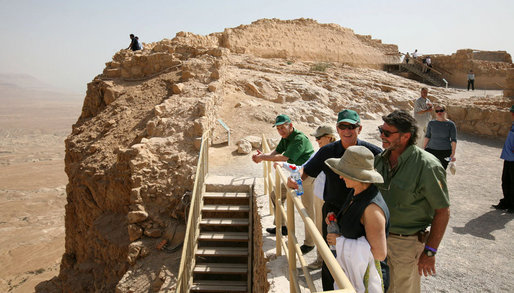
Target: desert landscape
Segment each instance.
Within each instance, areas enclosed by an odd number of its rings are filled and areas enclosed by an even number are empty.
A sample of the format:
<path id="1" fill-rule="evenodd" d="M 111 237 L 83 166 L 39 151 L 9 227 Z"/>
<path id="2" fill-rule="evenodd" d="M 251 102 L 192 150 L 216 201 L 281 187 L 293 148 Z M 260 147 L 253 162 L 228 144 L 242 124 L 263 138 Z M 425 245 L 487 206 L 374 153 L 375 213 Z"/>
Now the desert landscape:
<path id="1" fill-rule="evenodd" d="M 459 85 L 447 88 L 431 86 L 381 70 L 381 64 L 401 62 L 396 45 L 386 44 L 369 36 L 361 36 L 346 28 L 304 19 L 286 21 L 265 19 L 205 36 L 180 31 L 174 38 L 146 44 L 142 52 L 119 50 L 88 86 L 86 97 L 46 90 L 25 75 L 16 79 L 0 76 L 0 158 L 0 261 L 6 268 L 0 274 L 0 292 L 84 292 L 88 291 L 153 292 L 172 290 L 178 271 L 179 253 L 169 254 L 156 250 L 155 245 L 174 227 L 185 224 L 183 198 L 192 188 L 200 136 L 205 130 L 213 131 L 213 146 L 210 151 L 210 174 L 256 179 L 262 227 L 270 227 L 272 219 L 262 196 L 262 166 L 250 162 L 252 147 L 244 139 L 249 136 L 279 137 L 271 124 L 277 114 L 289 114 L 298 129 L 310 134 L 320 123 L 335 123 L 336 112 L 345 108 L 355 109 L 364 120 L 361 138 L 380 145 L 377 128 L 382 116 L 399 107 L 411 111 L 421 87 L 428 86 L 430 100 L 447 104 L 449 116 L 458 126 L 457 174 L 448 176 L 452 215 L 437 258 L 437 277 L 423 278 L 422 292 L 510 292 L 514 286 L 511 241 L 514 216 L 491 208 L 501 197 L 500 181 L 502 162 L 499 157 L 510 123 L 507 107 L 512 103 L 512 61 L 508 52 L 474 54 L 467 51 L 440 59 L 440 66 L 448 71 L 456 58 L 464 58 L 479 74 L 501 76 L 473 92 L 466 91 Z M 274 241 L 264 230 L 262 247 L 268 262 L 270 292 L 286 292 L 288 284 L 283 257 L 274 258 Z M 216 122 L 220 118 L 231 128 L 231 144 L 227 146 L 225 130 Z M 467 68 L 456 68 L 455 76 Z"/>

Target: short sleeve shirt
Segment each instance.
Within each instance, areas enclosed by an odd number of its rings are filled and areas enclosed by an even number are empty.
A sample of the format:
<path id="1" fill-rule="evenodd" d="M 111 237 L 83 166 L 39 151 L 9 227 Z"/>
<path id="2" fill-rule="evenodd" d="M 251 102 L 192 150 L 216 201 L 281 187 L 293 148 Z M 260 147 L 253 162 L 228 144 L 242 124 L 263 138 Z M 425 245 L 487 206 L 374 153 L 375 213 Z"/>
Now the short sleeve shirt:
<path id="1" fill-rule="evenodd" d="M 288 158 L 287 162 L 299 166 L 303 165 L 311 156 L 314 152 L 313 148 L 311 143 L 305 134 L 295 129 L 287 138 L 282 138 L 276 148 L 276 152 L 281 154 Z"/>
<path id="2" fill-rule="evenodd" d="M 427 148 L 438 150 L 451 150 L 451 142 L 457 142 L 457 132 L 456 127 L 454 122 L 450 120 L 444 121 L 433 120 L 428 123 L 426 134 L 425 136 L 430 139 L 427 145 Z"/>
<path id="3" fill-rule="evenodd" d="M 414 106 L 414 116 L 419 126 L 425 128 L 430 120 L 432 119 L 432 116 L 430 112 L 427 112 L 419 114 L 417 112 L 424 110 L 426 110 L 430 107 L 428 105 L 431 101 L 427 98 L 420 97 L 415 101 Z"/>
<path id="4" fill-rule="evenodd" d="M 440 163 L 435 157 L 414 145 L 411 145 L 401 154 L 398 160 L 398 164 L 395 169 L 391 169 L 388 161 L 389 151 L 385 151 L 381 154 L 375 157 L 375 168 L 384 177 L 384 183 L 380 184 L 376 184 L 384 199 L 390 211 L 390 232 L 400 234 L 414 234 L 427 228 L 432 222 L 436 208 L 437 209 L 449 207 L 449 199 L 446 178 L 446 173 Z"/>
<path id="5" fill-rule="evenodd" d="M 323 194 L 323 199 L 327 202 L 340 208 L 346 202 L 350 189 L 346 187 L 345 182 L 325 164 L 325 160 L 332 158 L 339 158 L 343 156 L 345 149 L 344 149 L 340 140 L 339 140 L 323 147 L 316 153 L 304 167 L 304 173 L 311 177 L 317 177 L 319 173 L 323 171 L 326 175 L 325 186 Z M 357 145 L 365 146 L 367 148 L 375 155 L 379 154 L 382 150 L 378 147 L 365 141 L 357 140 Z"/>

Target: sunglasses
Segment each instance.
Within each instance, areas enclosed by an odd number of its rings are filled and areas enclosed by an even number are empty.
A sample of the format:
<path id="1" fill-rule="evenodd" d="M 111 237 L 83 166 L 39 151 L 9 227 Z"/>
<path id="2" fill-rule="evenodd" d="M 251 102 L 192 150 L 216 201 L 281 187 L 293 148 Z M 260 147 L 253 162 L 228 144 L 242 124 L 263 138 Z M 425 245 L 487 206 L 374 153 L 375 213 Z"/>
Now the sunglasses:
<path id="1" fill-rule="evenodd" d="M 324 137 L 326 135 L 323 135 L 315 137 L 316 141 L 317 141 Z"/>
<path id="2" fill-rule="evenodd" d="M 359 125 L 355 124 L 341 124 L 343 123 L 339 124 L 338 123 L 337 128 L 340 128 L 338 129 L 343 130 L 348 129 L 353 130 L 359 127 Z"/>
<path id="3" fill-rule="evenodd" d="M 446 111 L 442 109 L 440 110 L 435 110 L 436 113 L 441 113 Z"/>
<path id="4" fill-rule="evenodd" d="M 382 126 L 378 126 L 378 129 L 381 134 L 384 134 L 385 137 L 388 137 L 393 134 L 398 133 L 399 133 L 399 131 L 393 132 L 386 130 L 383 129 Z"/>

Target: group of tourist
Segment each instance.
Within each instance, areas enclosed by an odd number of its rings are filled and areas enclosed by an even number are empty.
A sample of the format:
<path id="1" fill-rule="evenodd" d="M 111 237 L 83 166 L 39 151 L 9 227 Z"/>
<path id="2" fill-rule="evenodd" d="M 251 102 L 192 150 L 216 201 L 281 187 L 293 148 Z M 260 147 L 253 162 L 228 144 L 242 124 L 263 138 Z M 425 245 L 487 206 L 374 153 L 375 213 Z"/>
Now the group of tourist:
<path id="1" fill-rule="evenodd" d="M 276 149 L 269 153 L 258 153 L 252 156 L 254 162 L 268 161 L 287 162 L 301 167 L 304 192 L 302 202 L 327 243 L 337 245 L 337 260 L 358 292 L 420 292 L 420 275 L 435 275 L 435 257 L 450 217 L 449 200 L 445 170 L 450 162 L 456 162 L 457 135 L 455 124 L 447 118 L 445 105 L 439 104 L 434 107 L 428 98 L 428 88 L 423 88 L 419 99 L 415 101 L 414 116 L 403 110 L 396 110 L 382 118 L 384 123 L 378 127 L 383 149 L 358 138 L 363 126 L 357 112 L 347 109 L 338 113 L 336 128 L 339 140 L 335 141 L 334 127 L 322 125 L 312 134 L 321 148 L 315 153 L 307 136 L 293 127 L 291 120 L 286 114 L 277 116 L 274 125 L 282 138 Z M 511 144 L 505 147 L 501 157 L 506 160 L 502 180 L 509 183 L 502 184 L 504 191 L 512 193 L 514 134 L 514 124 L 509 136 Z M 316 260 L 308 267 L 312 269 L 322 267 L 323 291 L 334 290 L 334 279 L 319 254 Z M 341 234 L 327 233 L 328 217 L 333 212 Z M 307 253 L 314 248 L 314 244 L 306 229 L 304 244 L 300 247 L 303 254 Z M 512 197 L 507 197 L 494 207 L 512 209 Z M 290 177 L 286 185 L 294 190 L 299 186 Z M 276 228 L 267 228 L 270 234 L 276 234 Z M 281 228 L 283 236 L 288 234 L 285 226 Z M 511 110 L 514 122 L 514 105 Z M 431 120 L 433 110 L 436 118 Z"/>

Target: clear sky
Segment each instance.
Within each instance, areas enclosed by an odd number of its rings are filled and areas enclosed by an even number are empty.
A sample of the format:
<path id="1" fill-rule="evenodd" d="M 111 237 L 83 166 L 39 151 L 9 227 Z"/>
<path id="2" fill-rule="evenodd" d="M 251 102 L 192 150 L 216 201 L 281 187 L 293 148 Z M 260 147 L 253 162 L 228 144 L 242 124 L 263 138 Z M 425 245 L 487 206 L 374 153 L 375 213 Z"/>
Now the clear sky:
<path id="1" fill-rule="evenodd" d="M 2 41 L 0 56 L 0 73 L 21 73 L 31 75 L 53 86 L 79 93 L 85 93 L 87 83 L 103 71 L 105 65 L 119 49 L 126 48 L 130 42 L 128 35 L 133 32 L 144 42 L 153 42 L 174 37 L 177 32 L 186 31 L 204 35 L 255 21 L 262 18 L 296 19 L 301 17 L 314 19 L 321 23 L 333 23 L 353 29 L 358 34 L 369 35 L 386 43 L 397 44 L 401 52 L 418 50 L 421 54 L 450 54 L 459 49 L 504 50 L 514 54 L 514 0 L 508 0 L 418 0 L 402 1 L 391 0 L 377 1 L 355 0 L 318 0 L 314 1 L 300 0 L 204 0 L 200 1 L 152 0 L 143 1 L 93 0 L 82 1 L 74 0 L 0 0 L 0 34 Z"/>

